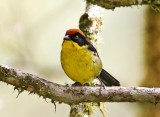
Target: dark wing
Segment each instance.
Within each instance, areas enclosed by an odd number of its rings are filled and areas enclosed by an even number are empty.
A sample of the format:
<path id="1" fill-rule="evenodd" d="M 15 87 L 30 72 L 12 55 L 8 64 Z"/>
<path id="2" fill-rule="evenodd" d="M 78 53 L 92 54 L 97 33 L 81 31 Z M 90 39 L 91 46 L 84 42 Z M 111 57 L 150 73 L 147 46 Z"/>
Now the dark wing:
<path id="1" fill-rule="evenodd" d="M 99 79 L 107 86 L 120 86 L 120 82 L 117 80 L 111 75 L 106 71 L 103 69 L 102 68 L 101 74 L 100 72 Z M 88 50 L 92 51 L 93 53 L 94 51 L 94 55 L 99 57 L 98 52 L 97 51 L 91 43 L 91 42 L 88 41 Z"/>
<path id="2" fill-rule="evenodd" d="M 111 75 L 106 71 L 103 69 L 102 68 L 101 74 L 100 72 L 99 79 L 107 86 L 120 86 L 120 82 Z"/>
<path id="3" fill-rule="evenodd" d="M 92 51 L 94 55 L 99 57 L 98 53 L 94 46 L 89 42 L 88 46 L 88 50 Z"/>

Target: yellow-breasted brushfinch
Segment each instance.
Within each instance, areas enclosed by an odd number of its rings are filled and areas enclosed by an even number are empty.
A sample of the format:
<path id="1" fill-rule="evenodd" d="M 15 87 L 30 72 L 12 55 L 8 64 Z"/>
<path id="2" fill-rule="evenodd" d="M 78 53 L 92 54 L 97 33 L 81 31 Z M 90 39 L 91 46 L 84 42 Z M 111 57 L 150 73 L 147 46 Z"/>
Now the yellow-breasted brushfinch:
<path id="1" fill-rule="evenodd" d="M 68 30 L 67 30 L 62 44 L 61 57 L 61 64 L 64 71 L 67 75 L 69 77 L 74 81 L 81 83 L 81 84 L 90 83 L 96 78 L 99 78 L 101 82 L 102 82 L 107 86 L 119 86 L 120 84 L 118 80 L 117 80 L 106 71 L 102 68 L 102 64 L 101 59 L 100 59 L 96 49 L 94 47 L 88 40 L 87 41 L 84 34 L 81 30 L 77 29 L 70 29 Z"/>

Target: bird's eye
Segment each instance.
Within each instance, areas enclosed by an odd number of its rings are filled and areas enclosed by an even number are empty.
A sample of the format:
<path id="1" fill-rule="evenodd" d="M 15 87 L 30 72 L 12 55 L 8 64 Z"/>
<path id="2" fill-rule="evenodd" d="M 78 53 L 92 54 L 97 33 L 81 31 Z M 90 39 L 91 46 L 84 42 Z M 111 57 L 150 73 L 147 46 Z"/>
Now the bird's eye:
<path id="1" fill-rule="evenodd" d="M 79 36 L 77 35 L 76 34 L 75 39 L 79 39 Z"/>

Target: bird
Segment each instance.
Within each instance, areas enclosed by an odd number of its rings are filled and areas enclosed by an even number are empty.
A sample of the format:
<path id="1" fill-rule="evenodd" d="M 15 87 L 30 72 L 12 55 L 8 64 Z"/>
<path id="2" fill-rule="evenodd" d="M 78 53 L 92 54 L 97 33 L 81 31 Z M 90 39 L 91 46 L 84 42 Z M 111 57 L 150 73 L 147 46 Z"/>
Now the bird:
<path id="1" fill-rule="evenodd" d="M 89 83 L 87 84 L 91 84 L 94 79 L 98 78 L 102 84 L 103 83 L 106 86 L 120 86 L 120 82 L 111 75 L 105 70 L 102 67 L 102 62 L 100 58 L 96 49 L 89 40 L 87 40 L 85 35 L 80 29 L 75 28 L 67 30 L 63 39 L 61 53 L 60 57 L 61 61 L 61 65 L 63 69 L 66 74 L 70 79 L 83 85 L 84 84 Z"/>

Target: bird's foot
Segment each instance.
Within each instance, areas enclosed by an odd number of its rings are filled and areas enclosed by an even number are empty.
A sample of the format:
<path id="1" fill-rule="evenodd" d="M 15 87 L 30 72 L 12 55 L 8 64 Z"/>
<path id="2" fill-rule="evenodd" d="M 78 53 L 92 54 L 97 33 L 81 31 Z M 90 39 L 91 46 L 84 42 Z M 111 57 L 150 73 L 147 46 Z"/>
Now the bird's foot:
<path id="1" fill-rule="evenodd" d="M 78 82 L 74 82 L 76 83 L 72 84 L 72 86 L 82 86 L 82 84 Z"/>

